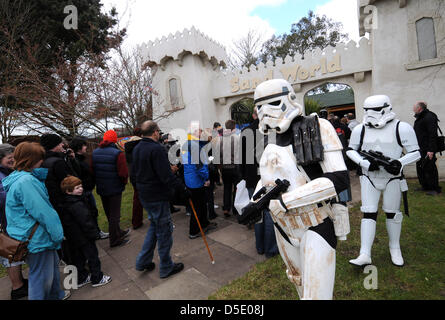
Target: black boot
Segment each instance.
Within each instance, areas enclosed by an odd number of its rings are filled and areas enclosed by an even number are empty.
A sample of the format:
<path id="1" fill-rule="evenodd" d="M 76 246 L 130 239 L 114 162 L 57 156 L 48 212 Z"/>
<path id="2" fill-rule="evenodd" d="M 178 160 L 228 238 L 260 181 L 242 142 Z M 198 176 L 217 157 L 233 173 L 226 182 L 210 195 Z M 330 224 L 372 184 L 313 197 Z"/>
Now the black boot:
<path id="1" fill-rule="evenodd" d="M 28 296 L 28 281 L 27 279 L 23 279 L 23 283 L 22 287 L 19 288 L 14 290 L 11 290 L 11 300 L 18 300 Z"/>

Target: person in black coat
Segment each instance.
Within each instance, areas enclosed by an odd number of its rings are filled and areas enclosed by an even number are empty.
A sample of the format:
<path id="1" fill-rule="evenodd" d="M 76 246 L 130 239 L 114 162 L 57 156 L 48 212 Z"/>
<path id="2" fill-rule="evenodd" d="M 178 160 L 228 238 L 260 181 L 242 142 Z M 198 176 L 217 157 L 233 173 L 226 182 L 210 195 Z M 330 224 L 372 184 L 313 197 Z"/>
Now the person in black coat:
<path id="1" fill-rule="evenodd" d="M 437 132 L 438 124 L 438 118 L 436 114 L 427 109 L 427 104 L 423 102 L 417 102 L 413 108 L 415 115 L 414 130 L 416 134 L 420 149 L 421 159 L 416 164 L 418 178 L 424 192 L 425 191 L 431 195 L 435 195 L 441 192 L 441 188 L 438 181 L 439 179 L 436 164 L 437 159 L 435 155 L 437 148 L 436 141 L 438 136 Z"/>
<path id="2" fill-rule="evenodd" d="M 250 125 L 243 129 L 241 134 L 242 154 L 242 163 L 240 167 L 241 175 L 246 182 L 246 187 L 251 198 L 260 179 L 258 172 L 259 165 L 257 159 L 260 158 L 256 156 L 258 140 L 257 142 L 257 131 L 259 127 L 259 122 L 256 109 L 252 115 L 253 121 Z M 267 258 L 273 257 L 279 253 L 276 241 L 274 225 L 269 210 L 263 210 L 263 222 L 255 224 L 254 228 L 255 232 L 255 241 L 256 249 L 258 254 L 265 254 Z M 246 138 L 250 136 L 249 129 L 253 135 L 253 139 Z M 251 163 L 252 158 L 248 156 L 249 152 L 253 159 L 253 163 Z M 249 145 L 253 142 L 253 146 Z M 267 138 L 263 136 L 265 140 Z"/>
<path id="3" fill-rule="evenodd" d="M 146 236 L 141 250 L 136 260 L 136 270 L 141 271 L 152 271 L 155 267 L 153 260 L 155 247 L 158 248 L 160 263 L 160 268 L 159 273 L 161 278 L 166 278 L 183 270 L 184 266 L 182 263 L 173 263 L 170 253 L 173 242 L 172 234 L 173 230 L 169 201 L 171 194 L 171 190 L 175 188 L 182 190 L 182 194 L 188 199 L 190 198 L 190 193 L 185 186 L 172 172 L 167 153 L 162 145 L 158 142 L 160 138 L 160 129 L 156 122 L 152 121 L 147 121 L 142 124 L 141 129 L 142 139 L 135 148 L 132 153 L 133 159 L 131 173 L 132 178 L 136 183 L 137 190 L 140 192 L 140 199 L 143 206 L 147 211 L 151 223 Z"/>
<path id="4" fill-rule="evenodd" d="M 58 134 L 43 134 L 40 138 L 40 143 L 45 150 L 45 158 L 41 168 L 48 168 L 48 174 L 45 183 L 48 193 L 50 202 L 58 214 L 64 228 L 65 230 L 64 219 L 64 195 L 61 190 L 60 185 L 63 179 L 70 175 L 80 177 L 80 169 L 74 161 L 74 154 L 71 149 L 66 149 L 62 139 Z M 64 240 L 62 243 L 62 247 L 58 252 L 60 259 L 68 264 L 72 264 L 72 257 L 73 253 L 68 243 Z"/>
<path id="5" fill-rule="evenodd" d="M 79 178 L 72 176 L 67 176 L 61 183 L 61 189 L 64 194 L 64 207 L 65 235 L 74 253 L 72 258 L 78 272 L 78 288 L 90 283 L 95 287 L 105 285 L 111 281 L 111 277 L 103 274 L 97 248 L 95 242 L 98 237 L 98 231 L 96 223 L 91 213 L 92 209 L 88 200 L 83 194 L 82 182 Z M 89 271 L 84 267 L 88 262 Z"/>
<path id="6" fill-rule="evenodd" d="M 84 195 L 87 199 L 91 208 L 91 213 L 96 222 L 97 228 L 99 232 L 99 239 L 106 239 L 109 237 L 109 233 L 107 233 L 101 230 L 98 225 L 98 214 L 99 214 L 96 203 L 93 193 L 95 186 L 95 180 L 93 175 L 91 169 L 90 163 L 87 162 L 87 140 L 76 136 L 70 143 L 70 149 L 74 152 L 75 158 L 71 160 L 75 163 L 75 167 L 79 168 L 79 178 L 81 179 L 84 192 Z"/>
<path id="7" fill-rule="evenodd" d="M 62 138 L 55 134 L 43 134 L 40 139 L 40 143 L 45 150 L 45 158 L 42 167 L 48 169 L 48 175 L 45 183 L 51 203 L 60 216 L 62 215 L 62 210 L 64 199 L 64 195 L 60 188 L 60 184 L 64 178 L 70 175 L 80 177 L 80 168 L 76 166 L 74 160 L 73 162 L 74 154 L 71 149 L 66 151 Z"/>
<path id="8" fill-rule="evenodd" d="M 133 195 L 132 218 L 132 225 L 134 230 L 135 230 L 143 226 L 143 208 L 139 198 L 139 194 L 137 189 L 136 184 L 131 174 L 132 160 L 133 159 L 132 154 L 133 150 L 141 140 L 140 136 L 141 134 L 141 129 L 138 127 L 133 130 L 133 136 L 124 144 L 125 155 L 130 176 L 130 182 L 133 187 Z"/>

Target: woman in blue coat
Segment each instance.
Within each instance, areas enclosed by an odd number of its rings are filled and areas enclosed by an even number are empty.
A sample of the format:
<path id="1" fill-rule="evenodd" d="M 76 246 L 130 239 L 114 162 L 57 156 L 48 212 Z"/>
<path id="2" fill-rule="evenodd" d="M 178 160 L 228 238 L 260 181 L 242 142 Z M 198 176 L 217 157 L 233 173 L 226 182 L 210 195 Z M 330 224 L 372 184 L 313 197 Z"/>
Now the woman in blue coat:
<path id="1" fill-rule="evenodd" d="M 20 241 L 27 240 L 35 224 L 39 223 L 35 233 L 28 245 L 29 253 L 26 261 L 29 266 L 29 273 L 28 284 L 29 288 L 28 295 L 28 300 L 60 300 L 68 297 L 60 286 L 59 259 L 56 250 L 60 249 L 63 238 L 63 229 L 58 215 L 50 203 L 47 190 L 44 183 L 49 169 L 40 168 L 46 151 L 37 143 L 24 142 L 18 145 L 14 153 L 15 171 L 2 181 L 6 194 L 6 204 L 5 208 L 7 224 L 7 232 L 10 237 Z"/>

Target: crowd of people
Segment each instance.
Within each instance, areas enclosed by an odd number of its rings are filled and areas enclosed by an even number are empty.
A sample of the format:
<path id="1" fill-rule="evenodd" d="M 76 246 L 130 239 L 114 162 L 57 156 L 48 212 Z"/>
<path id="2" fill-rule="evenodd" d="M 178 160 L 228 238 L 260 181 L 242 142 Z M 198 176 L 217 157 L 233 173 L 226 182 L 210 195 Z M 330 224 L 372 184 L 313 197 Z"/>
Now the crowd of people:
<path id="1" fill-rule="evenodd" d="M 11 237 L 23 241 L 33 233 L 26 262 L 29 266 L 29 277 L 25 279 L 22 273 L 23 262 L 10 263 L 4 258 L 0 258 L 11 281 L 11 299 L 66 299 L 71 294 L 60 287 L 59 261 L 76 266 L 78 273 L 78 288 L 90 284 L 95 288 L 111 282 L 111 276 L 103 274 L 96 244 L 97 240 L 108 239 L 111 248 L 124 246 L 130 242 L 130 229 L 122 230 L 120 226 L 122 195 L 128 182 L 133 186 L 132 227 L 138 230 L 143 224 L 143 208 L 147 211 L 150 224 L 142 247 L 136 258 L 135 268 L 139 271 L 152 271 L 156 268 L 153 258 L 156 246 L 160 257 L 159 277 L 166 278 L 183 270 L 185 264 L 173 261 L 170 253 L 173 243 L 173 224 L 171 214 L 180 210 L 175 206 L 183 206 L 190 219 L 188 237 L 193 240 L 218 227 L 214 220 L 217 216 L 214 195 L 216 186 L 223 186 L 222 212 L 225 218 L 238 215 L 233 203 L 239 181 L 244 180 L 251 198 L 259 181 L 257 156 L 252 164 L 246 161 L 249 152 L 257 153 L 248 147 L 242 133 L 252 130 L 255 147 L 259 122 L 255 111 L 251 123 L 240 131 L 233 120 L 226 121 L 224 127 L 216 121 L 213 128 L 203 130 L 197 122 L 191 125 L 186 142 L 180 145 L 167 134 L 163 134 L 155 121 L 147 121 L 135 130 L 122 149 L 115 131 L 110 130 L 105 133 L 101 142 L 89 159 L 86 139 L 76 137 L 68 142 L 56 134 L 45 134 L 40 137 L 40 143 L 23 142 L 16 147 L 8 144 L 0 145 L 0 207 L 2 229 Z M 441 193 L 435 164 L 437 116 L 427 109 L 426 103 L 420 102 L 413 105 L 416 119 L 414 126 L 423 158 L 417 164 L 418 176 L 423 190 L 433 194 Z M 269 258 L 278 254 L 274 225 L 268 210 L 264 210 L 262 220 L 254 226 L 256 251 Z M 359 123 L 351 113 L 342 118 L 322 113 L 319 115 L 328 119 L 335 129 L 346 151 L 352 131 Z M 100 229 L 94 189 L 99 196 L 108 222 L 108 234 Z M 341 201 L 351 201 L 349 190 Z M 169 159 L 173 147 L 175 151 L 176 161 Z M 348 169 L 352 170 L 353 164 L 345 157 Z M 241 144 L 240 160 L 235 149 Z M 200 157 L 204 149 L 208 154 L 208 158 Z"/>

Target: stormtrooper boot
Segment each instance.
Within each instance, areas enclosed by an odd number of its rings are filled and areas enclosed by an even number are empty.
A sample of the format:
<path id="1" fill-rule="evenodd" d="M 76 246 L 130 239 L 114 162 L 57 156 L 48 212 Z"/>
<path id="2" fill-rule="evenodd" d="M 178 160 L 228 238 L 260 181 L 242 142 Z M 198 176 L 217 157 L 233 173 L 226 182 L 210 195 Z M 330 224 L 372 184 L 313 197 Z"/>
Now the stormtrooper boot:
<path id="1" fill-rule="evenodd" d="M 373 242 L 375 237 L 376 227 L 376 222 L 372 219 L 361 219 L 361 248 L 359 257 L 355 259 L 349 261 L 349 263 L 358 266 L 363 266 L 372 264 L 371 255 L 371 250 Z"/>
<path id="2" fill-rule="evenodd" d="M 386 224 L 389 240 L 389 246 L 391 257 L 392 263 L 397 266 L 401 267 L 405 264 L 401 253 L 400 246 L 400 239 L 402 224 L 403 217 L 402 213 L 397 213 L 393 219 L 387 219 Z"/>

